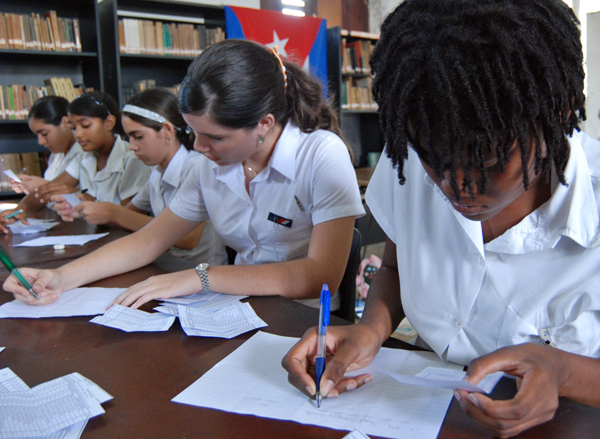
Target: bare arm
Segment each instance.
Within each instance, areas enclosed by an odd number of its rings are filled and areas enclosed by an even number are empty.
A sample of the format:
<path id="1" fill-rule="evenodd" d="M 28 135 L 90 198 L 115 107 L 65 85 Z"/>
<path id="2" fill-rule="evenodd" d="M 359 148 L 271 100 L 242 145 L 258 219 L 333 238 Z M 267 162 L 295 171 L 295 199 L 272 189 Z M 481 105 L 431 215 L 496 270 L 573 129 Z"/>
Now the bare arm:
<path id="1" fill-rule="evenodd" d="M 211 266 L 208 271 L 211 290 L 226 294 L 247 295 L 279 295 L 293 299 L 318 298 L 323 284 L 327 283 L 332 291 L 338 289 L 348 258 L 354 224 L 354 217 L 345 217 L 316 225 L 313 229 L 307 257 L 298 260 L 247 266 Z M 194 270 L 188 270 L 173 274 L 169 274 L 151 278 L 130 288 L 117 298 L 115 302 L 127 306 L 131 305 L 135 308 L 148 301 L 158 298 L 167 298 L 195 293 L 203 289 L 199 276 Z"/>
<path id="2" fill-rule="evenodd" d="M 181 239 L 199 224 L 185 220 L 175 215 L 167 208 L 144 228 L 137 232 L 110 243 L 87 255 L 55 270 L 32 271 L 32 281 L 34 290 L 45 300 L 40 300 L 35 304 L 44 304 L 58 299 L 58 293 L 110 276 L 127 272 L 146 265 L 153 261 L 173 244 Z M 31 295 L 11 277 L 4 284 L 5 290 L 14 293 L 21 300 L 27 300 Z M 53 296 L 51 300 L 45 297 L 49 295 Z M 46 289 L 46 285 L 51 285 L 50 290 Z"/>

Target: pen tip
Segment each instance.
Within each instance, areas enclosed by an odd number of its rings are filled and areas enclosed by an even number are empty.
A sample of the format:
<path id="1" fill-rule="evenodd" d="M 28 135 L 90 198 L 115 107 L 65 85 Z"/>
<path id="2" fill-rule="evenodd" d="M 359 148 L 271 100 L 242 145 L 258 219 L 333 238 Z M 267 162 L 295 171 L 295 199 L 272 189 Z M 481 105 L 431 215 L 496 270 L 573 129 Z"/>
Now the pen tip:
<path id="1" fill-rule="evenodd" d="M 319 409 L 321 404 L 322 398 L 322 397 L 319 391 L 316 395 L 317 406 Z"/>

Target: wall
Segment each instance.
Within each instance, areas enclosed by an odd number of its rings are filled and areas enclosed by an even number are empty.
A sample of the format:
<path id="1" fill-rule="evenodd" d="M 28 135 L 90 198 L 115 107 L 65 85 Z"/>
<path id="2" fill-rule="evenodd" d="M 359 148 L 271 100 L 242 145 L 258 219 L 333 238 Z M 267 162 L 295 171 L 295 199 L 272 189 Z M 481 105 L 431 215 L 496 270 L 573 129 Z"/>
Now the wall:
<path id="1" fill-rule="evenodd" d="M 600 121 L 599 117 L 600 105 L 600 12 L 596 12 L 587 14 L 587 76 L 587 100 L 586 104 L 587 120 L 583 128 L 585 132 L 595 138 L 600 136 Z"/>

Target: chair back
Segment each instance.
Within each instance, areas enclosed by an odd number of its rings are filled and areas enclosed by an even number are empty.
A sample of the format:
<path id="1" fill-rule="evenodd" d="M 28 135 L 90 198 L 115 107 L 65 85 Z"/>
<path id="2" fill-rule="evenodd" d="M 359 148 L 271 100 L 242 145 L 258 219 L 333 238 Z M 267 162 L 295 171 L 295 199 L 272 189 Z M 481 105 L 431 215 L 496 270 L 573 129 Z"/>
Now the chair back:
<path id="1" fill-rule="evenodd" d="M 352 244 L 348 261 L 338 292 L 340 300 L 340 308 L 336 311 L 331 313 L 354 323 L 355 319 L 356 293 L 356 278 L 360 261 L 360 252 L 362 237 L 359 230 L 355 228 L 353 234 Z"/>

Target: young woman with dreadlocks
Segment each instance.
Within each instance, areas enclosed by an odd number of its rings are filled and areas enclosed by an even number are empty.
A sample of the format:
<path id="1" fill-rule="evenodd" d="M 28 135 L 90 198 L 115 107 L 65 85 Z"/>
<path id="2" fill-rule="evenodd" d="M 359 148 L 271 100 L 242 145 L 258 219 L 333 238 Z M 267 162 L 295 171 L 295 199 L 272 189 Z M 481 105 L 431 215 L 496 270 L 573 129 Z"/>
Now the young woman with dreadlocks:
<path id="1" fill-rule="evenodd" d="M 577 18 L 561 0 L 406 0 L 385 21 L 370 63 L 374 77 L 373 92 L 380 109 L 388 159 L 381 160 L 366 193 L 367 204 L 388 236 L 382 267 L 373 280 L 361 323 L 351 327 L 329 328 L 328 345 L 334 355 L 321 380 L 321 393 L 332 397 L 371 381 L 370 374 L 343 378 L 344 372 L 369 365 L 382 343 L 406 315 L 419 334 L 419 344 L 436 352 L 444 360 L 469 365 L 467 379 L 476 384 L 488 373 L 503 371 L 517 378 L 518 394 L 510 401 L 493 401 L 482 394 L 454 393 L 465 411 L 499 437 L 508 437 L 553 418 L 560 395 L 600 407 L 600 391 L 587 383 L 600 381 L 600 223 L 600 144 L 577 130 L 584 111 L 582 53 Z M 305 370 L 315 359 L 317 331 L 312 329 L 283 359 L 290 381 L 306 394 L 315 395 L 315 383 Z"/>

